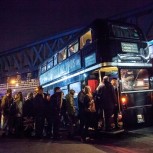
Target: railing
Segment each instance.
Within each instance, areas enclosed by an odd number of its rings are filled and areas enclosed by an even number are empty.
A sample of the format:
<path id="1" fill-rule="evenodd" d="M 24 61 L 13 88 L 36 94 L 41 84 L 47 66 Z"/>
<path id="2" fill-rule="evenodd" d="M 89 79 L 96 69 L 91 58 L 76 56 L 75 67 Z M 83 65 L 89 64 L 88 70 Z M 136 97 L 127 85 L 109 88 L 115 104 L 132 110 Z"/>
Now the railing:
<path id="1" fill-rule="evenodd" d="M 24 92 L 28 91 L 26 92 L 30 91 L 34 91 L 35 90 L 38 85 L 39 87 L 39 81 L 35 79 L 30 80 L 32 81 L 21 81 L 20 83 L 14 84 L 4 83 L 6 84 L 0 84 L 0 94 L 4 95 L 5 94 L 7 89 L 10 88 L 11 88 L 13 92 L 16 91 L 20 91 Z"/>

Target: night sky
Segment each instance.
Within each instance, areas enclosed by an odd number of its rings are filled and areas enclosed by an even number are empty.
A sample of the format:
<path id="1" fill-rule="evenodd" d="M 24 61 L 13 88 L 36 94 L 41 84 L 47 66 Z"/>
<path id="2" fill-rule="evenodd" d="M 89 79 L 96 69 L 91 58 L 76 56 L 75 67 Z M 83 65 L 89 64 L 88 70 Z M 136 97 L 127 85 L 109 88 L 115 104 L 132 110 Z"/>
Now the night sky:
<path id="1" fill-rule="evenodd" d="M 107 1 L 101 0 L 0 0 L 0 51 L 3 51 L 22 46 L 29 43 L 38 41 L 49 37 L 57 33 L 60 33 L 66 30 L 75 28 L 76 27 L 88 24 L 89 23 L 96 18 L 104 18 L 138 8 L 145 6 L 152 2 L 152 0 L 105 0 Z"/>

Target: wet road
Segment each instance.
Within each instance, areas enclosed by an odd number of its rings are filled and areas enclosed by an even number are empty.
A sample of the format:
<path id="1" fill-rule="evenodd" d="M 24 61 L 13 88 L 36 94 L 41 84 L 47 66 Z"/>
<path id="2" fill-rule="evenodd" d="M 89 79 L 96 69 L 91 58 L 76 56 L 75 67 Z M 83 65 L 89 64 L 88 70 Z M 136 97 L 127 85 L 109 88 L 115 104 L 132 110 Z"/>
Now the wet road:
<path id="1" fill-rule="evenodd" d="M 46 139 L 38 139 L 40 140 L 35 139 L 19 138 L 21 139 L 11 138 L 5 138 L 1 137 L 0 140 L 0 153 L 153 153 L 153 127 L 149 127 L 151 128 L 146 128 L 139 130 L 132 131 L 117 135 L 109 135 L 101 134 L 98 139 L 94 141 L 90 141 L 89 143 L 81 143 L 79 137 L 75 137 L 75 139 L 73 140 L 69 140 L 65 138 L 63 138 L 59 141 L 54 141 Z"/>

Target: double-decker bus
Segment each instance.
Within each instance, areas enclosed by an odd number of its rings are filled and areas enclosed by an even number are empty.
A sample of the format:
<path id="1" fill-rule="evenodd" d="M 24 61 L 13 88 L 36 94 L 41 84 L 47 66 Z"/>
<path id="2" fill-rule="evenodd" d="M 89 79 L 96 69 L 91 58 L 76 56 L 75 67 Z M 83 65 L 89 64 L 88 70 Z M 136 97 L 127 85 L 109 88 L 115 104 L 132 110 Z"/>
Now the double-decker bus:
<path id="1" fill-rule="evenodd" d="M 110 80 L 115 78 L 118 82 L 118 103 L 119 111 L 122 112 L 123 122 L 124 127 L 133 127 L 151 125 L 153 122 L 153 111 L 152 107 L 153 101 L 153 84 L 152 69 L 152 65 L 146 39 L 142 31 L 136 25 L 100 19 L 97 19 L 88 26 L 83 28 L 68 43 L 63 45 L 60 50 L 56 51 L 51 58 L 42 63 L 39 70 L 39 75 L 40 83 L 47 92 L 53 93 L 54 87 L 58 86 L 62 89 L 65 94 L 71 89 L 75 90 L 77 94 L 81 89 L 82 85 L 89 85 L 93 93 L 101 82 L 103 76 L 108 75 L 110 78 Z"/>

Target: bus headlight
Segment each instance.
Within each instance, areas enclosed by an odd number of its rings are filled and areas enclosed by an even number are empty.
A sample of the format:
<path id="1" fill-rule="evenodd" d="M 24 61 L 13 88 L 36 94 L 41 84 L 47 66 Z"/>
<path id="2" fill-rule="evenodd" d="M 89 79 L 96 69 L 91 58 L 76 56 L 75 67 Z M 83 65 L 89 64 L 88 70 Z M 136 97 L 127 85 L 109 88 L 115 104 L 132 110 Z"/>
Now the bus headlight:
<path id="1" fill-rule="evenodd" d="M 121 99 L 121 105 L 123 109 L 127 109 L 127 97 L 126 96 L 122 96 Z"/>

